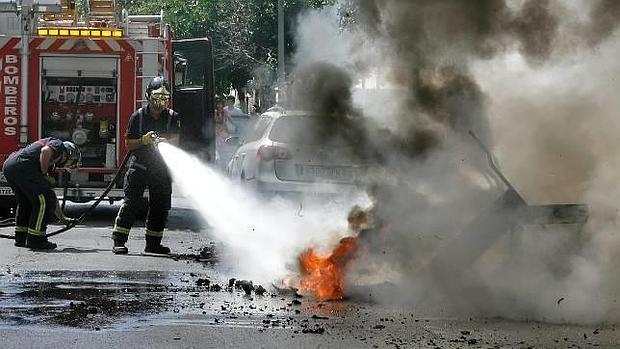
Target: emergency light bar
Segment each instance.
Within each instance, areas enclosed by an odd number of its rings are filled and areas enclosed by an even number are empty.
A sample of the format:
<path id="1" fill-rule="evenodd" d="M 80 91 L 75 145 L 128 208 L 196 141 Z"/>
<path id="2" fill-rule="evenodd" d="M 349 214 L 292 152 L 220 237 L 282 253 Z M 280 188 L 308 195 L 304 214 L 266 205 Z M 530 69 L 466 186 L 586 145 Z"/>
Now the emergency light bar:
<path id="1" fill-rule="evenodd" d="M 123 36 L 123 29 L 99 29 L 77 28 L 41 28 L 36 31 L 39 36 L 49 36 L 72 37 L 79 37 L 112 38 L 119 38 Z"/>

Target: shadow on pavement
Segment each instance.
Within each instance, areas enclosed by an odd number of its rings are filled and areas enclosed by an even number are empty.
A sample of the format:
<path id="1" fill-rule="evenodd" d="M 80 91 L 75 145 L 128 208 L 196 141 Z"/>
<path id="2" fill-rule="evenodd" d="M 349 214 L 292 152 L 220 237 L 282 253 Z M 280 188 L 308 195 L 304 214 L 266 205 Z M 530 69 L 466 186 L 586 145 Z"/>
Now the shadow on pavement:
<path id="1" fill-rule="evenodd" d="M 199 232 L 207 226 L 205 222 L 196 211 L 186 208 L 179 208 L 173 207 L 170 211 L 166 228 L 173 230 L 187 230 L 195 232 Z M 112 227 L 120 206 L 102 203 L 96 209 L 87 216 L 83 222 L 76 227 L 84 228 L 84 226 L 105 227 Z M 65 214 L 69 217 L 77 218 L 82 214 L 87 211 L 90 206 L 89 204 L 78 204 L 74 205 L 67 205 L 65 209 Z M 139 217 L 134 226 L 138 227 L 144 226 L 144 217 Z M 49 231 L 56 230 L 50 228 Z"/>
<path id="2" fill-rule="evenodd" d="M 83 248 L 69 247 L 65 247 L 65 248 L 48 251 L 41 251 L 39 252 L 52 253 L 61 253 L 82 254 L 95 253 L 102 252 L 107 252 L 111 250 L 112 249 L 93 249 Z"/>

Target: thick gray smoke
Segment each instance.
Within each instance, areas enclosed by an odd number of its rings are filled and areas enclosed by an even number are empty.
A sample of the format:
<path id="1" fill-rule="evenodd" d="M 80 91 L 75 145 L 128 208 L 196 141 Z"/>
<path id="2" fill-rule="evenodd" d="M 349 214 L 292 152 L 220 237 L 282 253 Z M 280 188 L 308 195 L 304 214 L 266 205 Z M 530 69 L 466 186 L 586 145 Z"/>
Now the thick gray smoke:
<path id="1" fill-rule="evenodd" d="M 386 223 L 388 234 L 383 239 L 370 238 L 369 254 L 359 259 L 351 276 L 351 283 L 388 281 L 397 283 L 404 292 L 390 293 L 389 301 L 397 299 L 413 304 L 424 301 L 449 302 L 455 309 L 505 317 L 574 322 L 618 321 L 620 310 L 614 301 L 620 293 L 620 282 L 612 267 L 620 261 L 616 191 L 617 156 L 618 104 L 614 94 L 620 87 L 614 78 L 620 71 L 617 27 L 620 22 L 620 5 L 615 1 L 480 0 L 476 1 L 442 0 L 345 0 L 337 6 L 301 16 L 299 23 L 291 99 L 298 106 L 320 111 L 328 124 L 336 121 L 347 129 L 347 137 L 387 168 L 390 175 L 373 187 L 372 194 L 376 200 L 375 224 Z M 453 270 L 431 268 L 438 256 L 459 255 L 458 249 L 445 251 L 454 237 L 506 190 L 489 170 L 483 153 L 470 137 L 471 130 L 494 151 L 511 182 L 530 204 L 566 202 L 590 204 L 590 223 L 581 231 L 575 226 L 531 227 L 508 234 L 501 219 L 503 211 L 485 225 L 489 231 L 484 240 L 466 242 L 480 248 L 481 253 L 472 263 Z M 343 12 L 350 23 L 341 29 Z"/>

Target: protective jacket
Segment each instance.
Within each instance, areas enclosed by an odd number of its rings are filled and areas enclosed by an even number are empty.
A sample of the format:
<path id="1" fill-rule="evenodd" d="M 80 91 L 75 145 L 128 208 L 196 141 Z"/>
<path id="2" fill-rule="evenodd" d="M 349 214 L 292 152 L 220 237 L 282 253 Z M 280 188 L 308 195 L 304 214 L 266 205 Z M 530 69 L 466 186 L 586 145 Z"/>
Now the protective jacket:
<path id="1" fill-rule="evenodd" d="M 179 129 L 179 114 L 171 109 L 164 109 L 161 113 L 158 119 L 153 118 L 149 112 L 149 107 L 139 109 L 131 115 L 126 134 L 127 139 L 138 139 L 143 135 L 150 131 L 154 131 L 158 133 L 178 133 Z M 133 151 L 130 160 L 130 166 L 145 167 L 165 168 L 165 164 L 160 154 L 157 150 L 154 145 L 145 145 Z"/>

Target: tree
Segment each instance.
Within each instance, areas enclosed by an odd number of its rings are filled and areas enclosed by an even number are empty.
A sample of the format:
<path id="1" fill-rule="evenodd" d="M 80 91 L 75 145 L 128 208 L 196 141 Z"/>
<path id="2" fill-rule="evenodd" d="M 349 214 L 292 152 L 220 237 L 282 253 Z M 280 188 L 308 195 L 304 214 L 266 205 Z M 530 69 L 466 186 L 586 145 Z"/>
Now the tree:
<path id="1" fill-rule="evenodd" d="M 130 12 L 140 14 L 157 13 L 163 8 L 166 19 L 173 26 L 176 38 L 186 38 L 208 36 L 213 40 L 216 87 L 218 94 L 227 94 L 231 87 L 241 92 L 251 79 L 255 79 L 254 85 L 264 89 L 271 84 L 277 63 L 277 1 L 271 0 L 119 0 L 118 8 L 127 8 Z M 335 0 L 284 0 L 285 19 L 287 17 L 286 44 L 286 52 L 288 56 L 294 49 L 292 24 L 300 12 L 309 7 L 321 7 L 335 2 Z"/>

